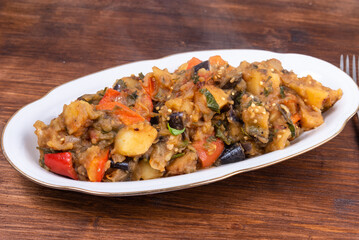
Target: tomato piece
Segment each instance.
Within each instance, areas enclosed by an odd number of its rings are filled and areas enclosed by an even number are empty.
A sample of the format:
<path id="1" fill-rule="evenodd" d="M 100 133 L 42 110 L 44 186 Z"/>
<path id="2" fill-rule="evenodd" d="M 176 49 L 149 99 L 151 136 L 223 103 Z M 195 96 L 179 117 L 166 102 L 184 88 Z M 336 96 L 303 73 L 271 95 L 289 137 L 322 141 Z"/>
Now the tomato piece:
<path id="1" fill-rule="evenodd" d="M 218 65 L 220 66 L 225 65 L 228 63 L 222 59 L 221 56 L 217 55 L 215 56 L 213 56 L 209 58 L 209 61 L 210 65 Z"/>
<path id="2" fill-rule="evenodd" d="M 202 62 L 202 61 L 197 58 L 193 57 L 192 59 L 187 62 L 188 63 L 187 67 L 187 71 L 188 70 L 192 68 Z"/>
<path id="3" fill-rule="evenodd" d="M 198 141 L 193 142 L 193 146 L 196 150 L 198 156 L 203 168 L 205 168 L 210 166 L 216 161 L 223 151 L 224 149 L 224 144 L 221 140 L 217 138 L 215 141 L 209 141 L 206 139 Z"/>
<path id="4" fill-rule="evenodd" d="M 91 159 L 88 159 L 88 161 L 86 167 L 88 177 L 91 182 L 101 182 L 105 172 L 105 165 L 108 159 L 109 153 L 109 149 L 105 150 L 102 150 L 96 155 Z"/>
<path id="5" fill-rule="evenodd" d="M 142 84 L 143 89 L 146 91 L 151 98 L 155 95 L 157 89 L 157 85 L 156 80 L 154 77 L 145 77 L 143 81 L 145 81 Z"/>
<path id="6" fill-rule="evenodd" d="M 147 120 L 150 121 L 151 117 L 151 113 L 153 110 L 153 105 L 152 100 L 149 94 L 146 93 L 148 92 L 142 92 L 144 93 L 140 96 L 139 97 L 136 102 L 134 108 L 135 111 Z"/>
<path id="7" fill-rule="evenodd" d="M 72 154 L 69 152 L 60 152 L 62 153 L 57 153 L 45 154 L 44 157 L 44 161 L 45 165 L 49 168 L 51 172 L 57 173 L 57 174 L 69 177 L 73 179 L 78 180 L 78 177 L 76 172 L 74 168 L 73 167 L 72 158 Z"/>
<path id="8" fill-rule="evenodd" d="M 140 122 L 145 121 L 145 120 L 142 116 L 121 103 L 117 102 L 107 102 L 97 105 L 96 108 L 98 110 L 109 110 L 113 112 L 118 118 L 121 121 L 126 125 L 129 125 Z"/>

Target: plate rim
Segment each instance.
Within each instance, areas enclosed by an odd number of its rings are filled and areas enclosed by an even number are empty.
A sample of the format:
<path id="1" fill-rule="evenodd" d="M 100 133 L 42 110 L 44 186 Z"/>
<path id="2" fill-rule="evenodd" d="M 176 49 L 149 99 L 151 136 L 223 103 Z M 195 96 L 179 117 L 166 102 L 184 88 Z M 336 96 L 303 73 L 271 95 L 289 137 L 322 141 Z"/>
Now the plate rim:
<path id="1" fill-rule="evenodd" d="M 298 55 L 311 58 L 317 60 L 328 63 L 337 68 L 335 65 L 318 58 L 303 54 L 295 53 L 280 53 L 272 51 L 257 49 L 213 49 L 209 50 L 191 51 L 171 54 L 160 58 L 135 61 L 108 68 L 68 81 L 49 90 L 45 95 L 38 99 L 23 106 L 15 112 L 11 116 L 7 121 L 2 130 L 1 143 L 1 149 L 4 156 L 11 166 L 23 176 L 35 183 L 53 189 L 71 191 L 89 194 L 92 195 L 110 197 L 147 195 L 152 194 L 175 191 L 204 185 L 216 182 L 238 174 L 259 169 L 273 165 L 302 154 L 320 146 L 336 137 L 344 128 L 348 122 L 355 114 L 359 109 L 359 104 L 356 110 L 347 117 L 343 122 L 338 131 L 335 132 L 324 140 L 316 144 L 297 152 L 270 162 L 242 169 L 236 170 L 218 177 L 210 178 L 202 181 L 176 186 L 152 189 L 153 190 L 142 190 L 126 192 L 107 192 L 91 190 L 80 187 L 68 186 L 55 184 L 42 181 L 20 170 L 11 160 L 5 150 L 4 143 L 4 136 L 8 125 L 19 112 L 33 103 L 41 101 L 55 90 L 79 79 L 105 71 L 132 64 L 152 61 L 156 61 L 171 57 L 175 57 L 177 55 L 202 53 L 206 52 L 231 51 L 236 51 L 240 50 L 244 51 L 265 52 L 270 54 L 287 55 Z M 359 92 L 359 86 L 357 86 L 358 90 Z"/>

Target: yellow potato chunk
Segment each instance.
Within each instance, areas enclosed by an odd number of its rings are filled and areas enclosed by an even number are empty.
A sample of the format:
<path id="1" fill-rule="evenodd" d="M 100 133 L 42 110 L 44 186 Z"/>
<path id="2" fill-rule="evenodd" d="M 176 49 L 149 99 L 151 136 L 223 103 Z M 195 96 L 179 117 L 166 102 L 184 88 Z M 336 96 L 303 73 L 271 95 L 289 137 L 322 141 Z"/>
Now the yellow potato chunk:
<path id="1" fill-rule="evenodd" d="M 220 109 L 227 104 L 229 99 L 227 94 L 221 89 L 212 85 L 207 85 L 206 87 L 208 91 L 212 94 L 218 104 Z"/>
<path id="2" fill-rule="evenodd" d="M 133 180 L 145 180 L 157 178 L 161 177 L 163 174 L 164 173 L 151 167 L 148 161 L 146 160 L 140 160 L 133 173 Z"/>
<path id="3" fill-rule="evenodd" d="M 98 114 L 95 113 L 92 106 L 88 103 L 84 101 L 75 101 L 70 104 L 64 106 L 63 116 L 66 127 L 69 134 L 81 135 L 88 121 L 89 120 L 94 119 L 98 117 Z"/>
<path id="4" fill-rule="evenodd" d="M 142 122 L 136 124 L 130 125 L 120 129 L 116 136 L 115 143 L 115 147 L 113 151 L 114 154 L 120 154 L 125 156 L 129 156 L 131 157 L 140 155 L 145 153 L 150 147 L 156 138 L 157 137 L 157 133 L 156 129 L 152 127 L 149 123 Z"/>

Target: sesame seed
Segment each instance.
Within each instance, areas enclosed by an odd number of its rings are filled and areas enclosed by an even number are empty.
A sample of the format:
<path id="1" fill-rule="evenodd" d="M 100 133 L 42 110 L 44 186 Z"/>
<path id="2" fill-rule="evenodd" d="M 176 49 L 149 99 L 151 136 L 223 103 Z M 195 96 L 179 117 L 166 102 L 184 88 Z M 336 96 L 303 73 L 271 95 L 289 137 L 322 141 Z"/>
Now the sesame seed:
<path id="1" fill-rule="evenodd" d="M 170 117 L 167 117 L 167 121 L 171 120 L 170 119 Z"/>
<path id="2" fill-rule="evenodd" d="M 275 104 L 274 102 L 272 105 L 273 107 L 277 105 Z"/>
<path id="3" fill-rule="evenodd" d="M 173 90 L 173 87 L 171 85 L 170 89 Z"/>
<path id="4" fill-rule="evenodd" d="M 279 134 L 278 136 L 277 134 L 277 138 L 281 138 L 283 136 Z"/>
<path id="5" fill-rule="evenodd" d="M 263 81 L 260 81 L 260 85 L 262 86 L 263 85 Z"/>
<path id="6" fill-rule="evenodd" d="M 255 114 L 253 112 L 250 116 L 250 118 L 254 118 L 255 116 Z"/>
<path id="7" fill-rule="evenodd" d="M 191 115 L 188 117 L 193 118 L 193 116 Z"/>
<path id="8" fill-rule="evenodd" d="M 222 66 L 218 69 L 223 70 L 224 70 L 224 66 Z"/>
<path id="9" fill-rule="evenodd" d="M 254 110 L 257 114 L 259 112 L 258 108 L 257 108 Z"/>
<path id="10" fill-rule="evenodd" d="M 265 115 L 266 113 L 266 111 L 264 111 L 261 113 Z"/>
<path id="11" fill-rule="evenodd" d="M 213 79 L 216 80 L 217 80 L 217 76 L 214 76 Z"/>
<path id="12" fill-rule="evenodd" d="M 310 82 L 309 80 L 309 84 L 312 84 L 311 80 Z"/>
<path id="13" fill-rule="evenodd" d="M 249 95 L 251 96 L 249 97 L 253 99 L 255 97 L 253 95 Z"/>
<path id="14" fill-rule="evenodd" d="M 246 136 L 243 137 L 245 138 L 243 139 L 248 140 L 248 137 Z"/>
<path id="15" fill-rule="evenodd" d="M 216 76 L 217 78 L 221 78 L 221 75 L 217 74 Z"/>
<path id="16" fill-rule="evenodd" d="M 157 105 L 156 110 L 159 110 L 161 108 L 158 106 Z"/>
<path id="17" fill-rule="evenodd" d="M 304 102 L 307 102 L 307 99 L 304 99 Z"/>
<path id="18" fill-rule="evenodd" d="M 274 72 L 274 70 L 275 69 L 271 68 L 271 71 Z"/>
<path id="19" fill-rule="evenodd" d="M 172 113 L 172 109 L 168 109 L 168 112 L 171 113 Z"/>
<path id="20" fill-rule="evenodd" d="M 218 70 L 218 72 L 217 73 L 221 75 L 222 75 L 223 71 L 222 70 Z"/>
<path id="21" fill-rule="evenodd" d="M 258 122 L 257 119 L 254 119 L 253 123 L 257 123 Z"/>
<path id="22" fill-rule="evenodd" d="M 226 100 L 225 97 L 220 98 L 224 101 Z"/>
<path id="23" fill-rule="evenodd" d="M 252 102 L 251 107 L 255 107 L 255 104 L 253 103 Z"/>
<path id="24" fill-rule="evenodd" d="M 234 96 L 235 94 L 235 92 L 233 92 L 230 94 Z"/>
<path id="25" fill-rule="evenodd" d="M 179 152 L 177 151 L 180 149 L 176 148 L 174 150 L 175 152 Z"/>
<path id="26" fill-rule="evenodd" d="M 235 80 L 234 76 L 232 79 L 231 77 L 230 83 L 233 83 Z"/>
<path id="27" fill-rule="evenodd" d="M 166 146 L 168 150 L 172 150 L 174 146 L 174 144 L 167 144 L 167 146 Z"/>

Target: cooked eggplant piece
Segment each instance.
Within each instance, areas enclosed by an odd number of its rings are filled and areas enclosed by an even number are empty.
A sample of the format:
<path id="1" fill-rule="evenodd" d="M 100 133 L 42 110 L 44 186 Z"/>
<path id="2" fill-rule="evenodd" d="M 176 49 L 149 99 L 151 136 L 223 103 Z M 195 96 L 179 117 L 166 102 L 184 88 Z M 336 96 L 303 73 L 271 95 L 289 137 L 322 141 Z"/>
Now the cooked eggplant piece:
<path id="1" fill-rule="evenodd" d="M 116 83 L 113 88 L 114 90 L 121 91 L 127 88 L 127 86 L 124 80 L 123 79 L 119 79 Z"/>
<path id="2" fill-rule="evenodd" d="M 116 162 L 115 164 L 115 162 L 111 160 L 111 168 L 114 168 L 123 170 L 128 171 L 129 169 L 129 163 L 127 162 Z"/>
<path id="3" fill-rule="evenodd" d="M 205 70 L 209 70 L 209 61 L 207 60 L 205 61 L 200 63 L 194 66 L 194 72 L 196 73 L 202 68 L 207 69 Z"/>
<path id="4" fill-rule="evenodd" d="M 235 76 L 229 79 L 221 88 L 224 89 L 234 89 L 236 85 L 240 83 L 243 79 L 242 77 L 242 73 L 241 73 L 237 76 Z"/>
<path id="5" fill-rule="evenodd" d="M 178 130 L 182 130 L 184 128 L 183 119 L 183 113 L 181 112 L 175 112 L 170 115 L 170 118 L 169 123 L 168 121 L 170 127 Z"/>
<path id="6" fill-rule="evenodd" d="M 236 143 L 238 144 L 235 144 L 229 148 L 225 149 L 220 157 L 220 160 L 221 164 L 225 164 L 237 162 L 245 159 L 245 155 L 244 150 L 240 143 Z"/>

